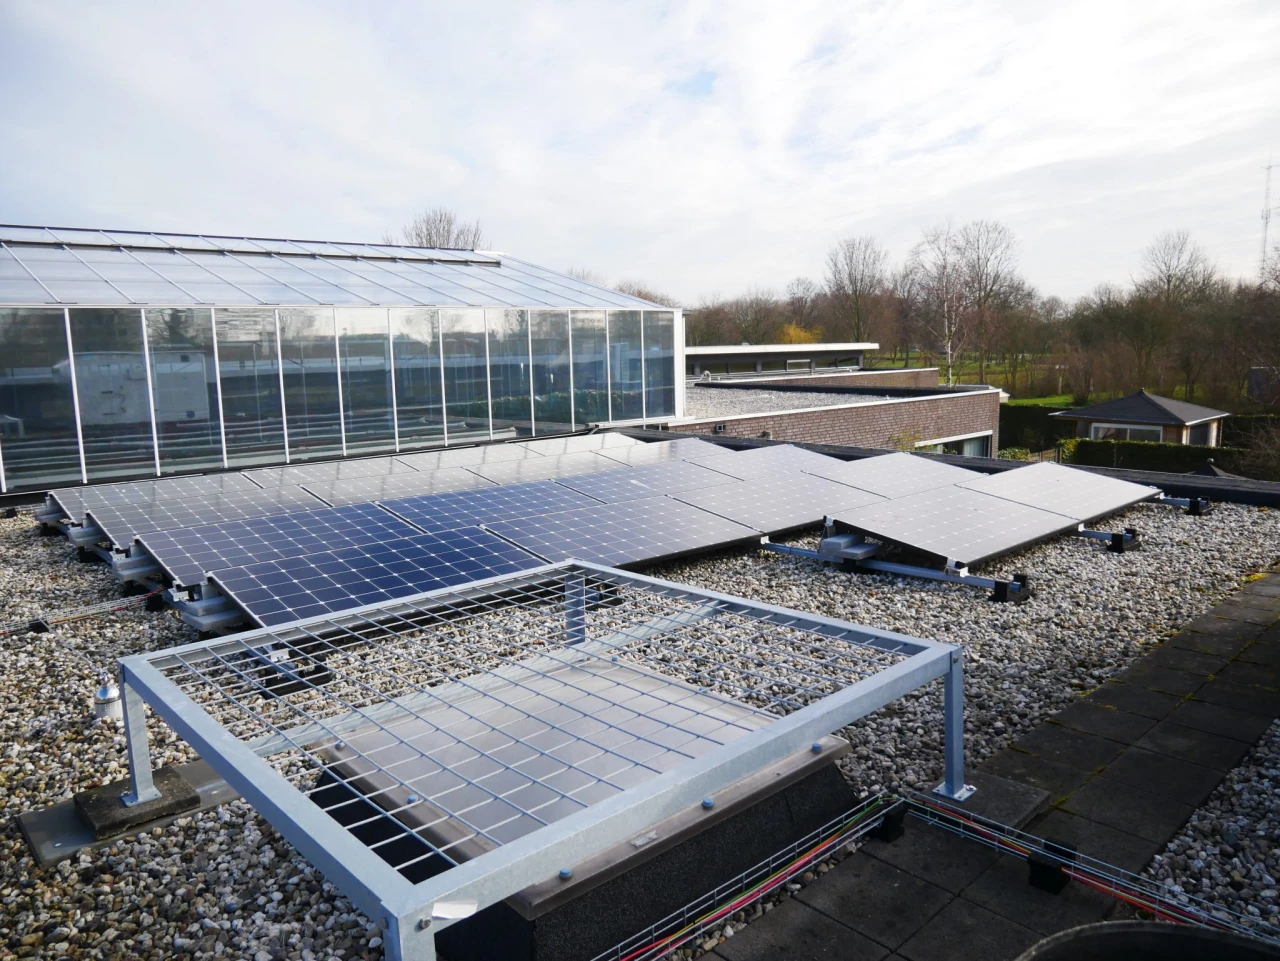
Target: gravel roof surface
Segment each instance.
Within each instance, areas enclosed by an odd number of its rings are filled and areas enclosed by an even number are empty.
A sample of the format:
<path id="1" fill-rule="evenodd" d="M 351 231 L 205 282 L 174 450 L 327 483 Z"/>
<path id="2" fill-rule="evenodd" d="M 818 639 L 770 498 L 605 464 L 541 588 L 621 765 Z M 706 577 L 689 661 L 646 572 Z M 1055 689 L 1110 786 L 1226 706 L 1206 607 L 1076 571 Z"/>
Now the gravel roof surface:
<path id="1" fill-rule="evenodd" d="M 692 386 L 686 391 L 685 417 L 717 417 L 777 411 L 854 405 L 878 402 L 891 399 L 885 396 L 844 394 L 815 391 L 803 392 L 744 389 L 708 388 Z"/>
<path id="2" fill-rule="evenodd" d="M 0 952 L 26 957 L 242 957 L 256 959 L 381 958 L 379 931 L 243 802 L 236 802 L 49 869 L 36 869 L 13 818 L 26 810 L 70 798 L 74 792 L 126 775 L 124 737 L 117 722 L 94 722 L 91 705 L 97 670 L 122 654 L 166 647 L 195 639 L 174 613 L 148 614 L 138 605 L 39 634 L 0 637 L 0 814 L 6 821 L 0 845 Z M 733 594 L 962 645 L 966 651 L 967 751 L 971 762 L 987 756 L 1132 661 L 1136 656 L 1235 589 L 1243 576 L 1280 558 L 1280 512 L 1227 504 L 1202 519 L 1146 504 L 1110 520 L 1106 527 L 1138 526 L 1145 548 L 1116 556 L 1098 542 L 1065 537 L 986 566 L 981 573 L 1031 572 L 1038 593 L 1024 605 L 997 605 L 973 589 L 880 575 L 860 575 L 750 548 L 651 567 L 645 572 Z M 73 547 L 62 537 L 39 537 L 29 516 L 0 521 L 0 625 L 121 596 L 106 566 L 79 564 Z M 846 730 L 856 748 L 846 761 L 846 774 L 861 791 L 933 784 L 941 774 L 941 687 L 941 681 Z M 164 763 L 193 760 L 191 751 L 154 717 L 150 722 L 153 754 Z"/>

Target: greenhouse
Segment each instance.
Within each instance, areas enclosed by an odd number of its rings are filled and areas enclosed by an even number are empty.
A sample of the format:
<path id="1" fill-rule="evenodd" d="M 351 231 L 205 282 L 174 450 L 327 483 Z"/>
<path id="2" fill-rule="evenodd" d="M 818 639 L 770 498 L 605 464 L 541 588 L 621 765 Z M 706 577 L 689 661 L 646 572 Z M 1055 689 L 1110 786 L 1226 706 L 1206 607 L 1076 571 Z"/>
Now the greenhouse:
<path id="1" fill-rule="evenodd" d="M 679 413 L 682 317 L 677 311 L 500 254 L 483 251 L 116 231 L 0 226 L 0 491 L 428 448 L 673 417 Z"/>

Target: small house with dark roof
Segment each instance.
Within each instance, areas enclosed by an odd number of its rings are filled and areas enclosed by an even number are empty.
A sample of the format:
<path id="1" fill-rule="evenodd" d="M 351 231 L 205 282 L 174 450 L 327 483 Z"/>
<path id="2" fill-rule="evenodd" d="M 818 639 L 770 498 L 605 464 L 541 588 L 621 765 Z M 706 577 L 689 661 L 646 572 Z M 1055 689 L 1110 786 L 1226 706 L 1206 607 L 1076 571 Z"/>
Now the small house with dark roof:
<path id="1" fill-rule="evenodd" d="M 1052 417 L 1076 421 L 1075 436 L 1098 440 L 1132 440 L 1208 446 L 1220 446 L 1223 421 L 1230 413 L 1148 393 L 1144 388 L 1135 394 L 1087 406 L 1053 413 Z"/>

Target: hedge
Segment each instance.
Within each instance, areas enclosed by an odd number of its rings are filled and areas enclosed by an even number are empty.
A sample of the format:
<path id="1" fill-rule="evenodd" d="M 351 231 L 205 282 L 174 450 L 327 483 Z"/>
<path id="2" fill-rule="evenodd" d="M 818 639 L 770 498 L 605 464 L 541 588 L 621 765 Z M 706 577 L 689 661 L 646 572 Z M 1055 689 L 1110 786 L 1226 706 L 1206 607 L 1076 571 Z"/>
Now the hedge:
<path id="1" fill-rule="evenodd" d="M 1059 442 L 1061 461 L 1073 464 L 1178 473 L 1188 473 L 1203 467 L 1211 457 L 1216 467 L 1231 473 L 1242 473 L 1243 461 L 1248 452 L 1238 448 L 1172 444 L 1138 441 L 1093 440 L 1082 438 L 1070 438 Z"/>

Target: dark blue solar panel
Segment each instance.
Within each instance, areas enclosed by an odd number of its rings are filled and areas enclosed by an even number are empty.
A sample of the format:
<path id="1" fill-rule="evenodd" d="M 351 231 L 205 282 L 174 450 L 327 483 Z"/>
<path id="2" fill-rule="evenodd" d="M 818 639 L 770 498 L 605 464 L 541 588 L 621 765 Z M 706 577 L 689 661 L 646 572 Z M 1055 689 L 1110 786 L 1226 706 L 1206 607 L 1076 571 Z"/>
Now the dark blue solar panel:
<path id="1" fill-rule="evenodd" d="M 599 503 L 592 498 L 551 481 L 475 490 L 450 492 L 383 502 L 382 506 L 426 531 L 440 531 L 590 505 Z"/>
<path id="2" fill-rule="evenodd" d="M 612 503 L 738 482 L 735 478 L 697 465 L 680 461 L 665 463 L 588 475 L 561 478 L 558 483 L 607 503 Z"/>
<path id="3" fill-rule="evenodd" d="M 374 604 L 539 566 L 543 561 L 475 526 L 447 532 L 427 534 L 223 570 L 209 579 L 264 627 Z"/>
<path id="4" fill-rule="evenodd" d="M 177 586 L 191 586 L 203 582 L 206 574 L 231 567 L 328 551 L 342 546 L 368 544 L 416 535 L 414 527 L 372 503 L 292 513 L 142 535 L 138 540 L 162 566 Z"/>
<path id="5" fill-rule="evenodd" d="M 755 530 L 667 497 L 654 497 L 534 516 L 486 525 L 488 529 L 551 561 L 571 558 L 612 566 L 637 563 L 694 551 L 709 549 L 759 537 Z"/>

